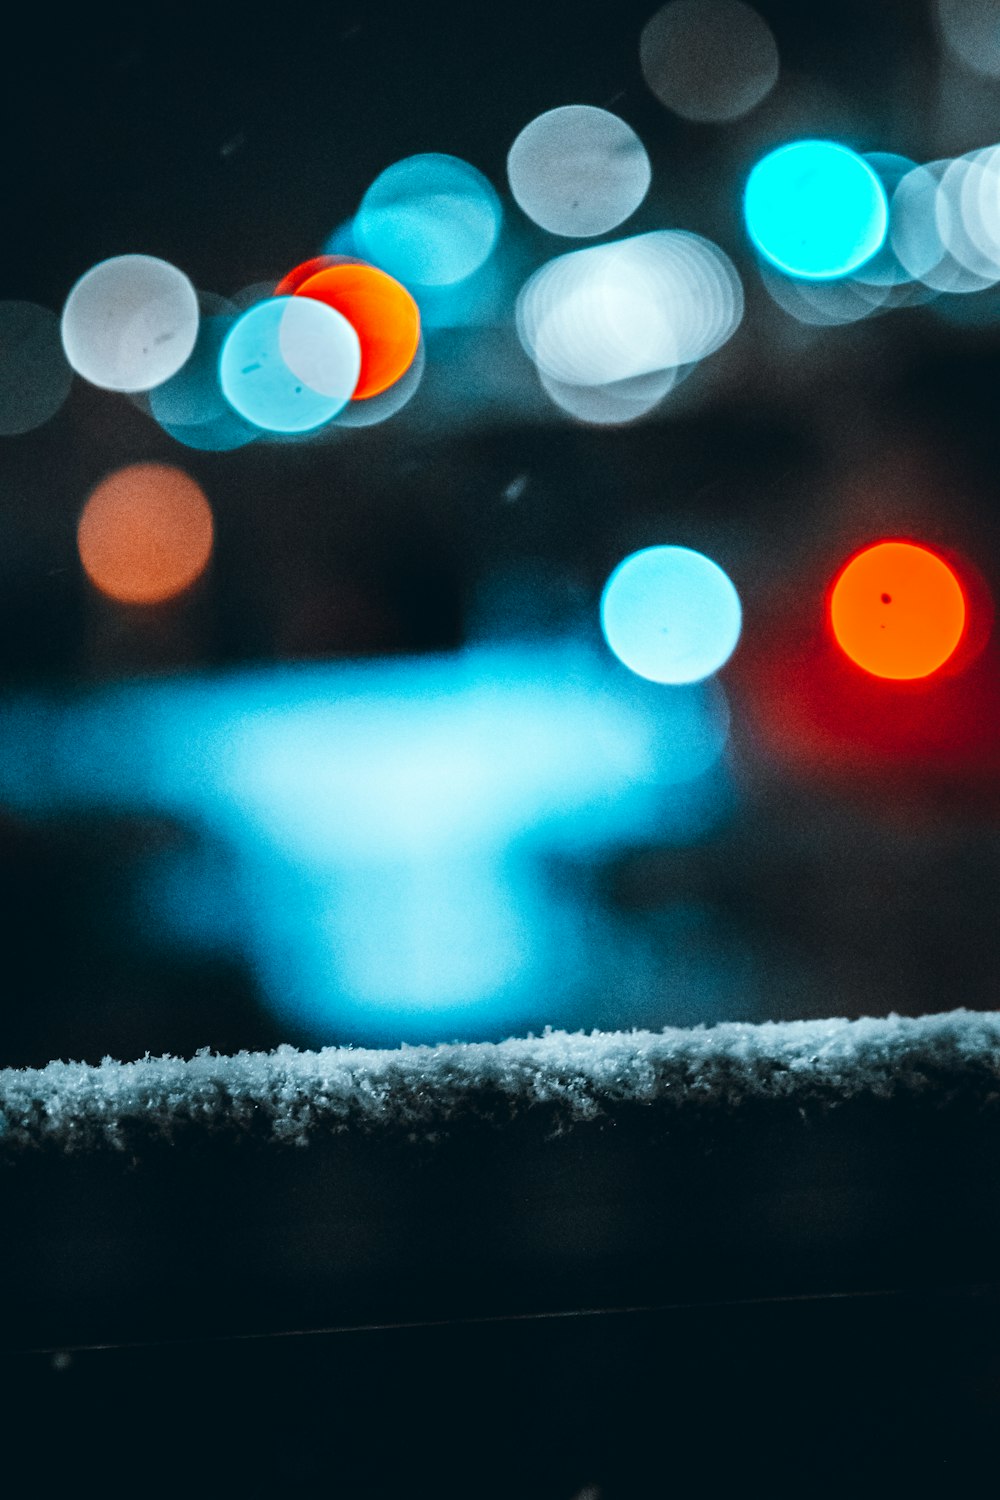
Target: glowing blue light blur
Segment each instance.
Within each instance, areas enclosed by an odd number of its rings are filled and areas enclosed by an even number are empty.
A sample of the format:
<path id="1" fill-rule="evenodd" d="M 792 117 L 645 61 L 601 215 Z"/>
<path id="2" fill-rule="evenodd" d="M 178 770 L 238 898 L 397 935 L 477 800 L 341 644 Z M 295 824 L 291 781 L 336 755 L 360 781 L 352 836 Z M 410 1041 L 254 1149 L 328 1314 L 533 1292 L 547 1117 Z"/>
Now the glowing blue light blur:
<path id="1" fill-rule="evenodd" d="M 327 255 L 340 255 L 352 258 L 356 257 L 360 258 L 359 250 L 354 237 L 354 219 L 347 219 L 338 224 L 327 238 L 322 247 L 322 254 Z"/>
<path id="2" fill-rule="evenodd" d="M 977 272 L 993 286 L 1000 277 L 1000 152 L 995 145 L 968 154 L 952 163 L 940 185 L 936 213 L 943 236 L 952 254 L 970 270 Z"/>
<path id="3" fill-rule="evenodd" d="M 422 327 L 425 331 L 476 326 L 496 327 L 506 321 L 520 281 L 528 273 L 523 261 L 511 256 L 509 236 L 505 239 L 479 268 L 461 281 L 445 286 L 413 286 L 412 291 L 420 309 Z"/>
<path id="4" fill-rule="evenodd" d="M 235 411 L 230 410 L 224 415 L 202 424 L 173 424 L 162 420 L 158 424 L 166 434 L 180 444 L 193 450 L 205 452 L 233 452 L 248 445 L 260 436 L 260 431 L 239 417 Z"/>
<path id="5" fill-rule="evenodd" d="M 430 854 L 477 850 L 513 836 L 552 838 L 557 827 L 573 840 L 576 819 L 605 819 L 601 798 L 622 798 L 611 819 L 631 821 L 625 807 L 630 787 L 645 802 L 655 786 L 683 784 L 712 767 L 723 751 L 729 724 L 724 702 L 705 690 L 677 692 L 664 701 L 636 687 L 621 688 L 586 658 L 485 650 L 407 665 L 405 670 L 340 669 L 336 699 L 325 694 L 287 704 L 281 714 L 243 717 L 230 726 L 220 766 L 243 803 L 254 806 L 288 851 L 309 862 L 326 858 L 332 850 L 354 861 L 425 860 Z"/>
<path id="6" fill-rule="evenodd" d="M 1000 280 L 1000 266 L 990 255 L 985 255 L 969 236 L 961 214 L 962 190 L 968 180 L 976 180 L 972 161 L 961 158 L 955 161 L 943 159 L 914 168 L 901 179 L 892 197 L 890 233 L 891 247 L 899 263 L 914 280 L 937 292 L 953 294 L 980 292 Z"/>
<path id="7" fill-rule="evenodd" d="M 220 381 L 220 358 L 224 342 L 235 321 L 230 315 L 203 316 L 194 350 L 187 362 L 176 375 L 149 393 L 148 402 L 151 415 L 168 434 L 184 445 L 200 451 L 232 451 L 249 443 L 259 436 L 259 429 L 240 417 L 225 398 Z"/>
<path id="8" fill-rule="evenodd" d="M 220 386 L 227 401 L 241 417 L 266 431 L 289 434 L 311 431 L 331 420 L 347 403 L 357 383 L 360 367 L 360 346 L 356 332 L 339 313 L 312 298 L 274 297 L 252 306 L 237 319 L 224 340 L 219 361 Z"/>
<path id="9" fill-rule="evenodd" d="M 888 205 L 885 191 L 875 170 L 860 156 L 836 142 L 804 139 L 776 149 L 755 165 L 747 182 L 744 200 L 745 223 L 753 243 L 766 259 L 786 274 L 807 279 L 834 279 L 848 275 L 876 254 L 885 239 L 888 225 Z"/>
<path id="10" fill-rule="evenodd" d="M 584 993 L 609 951 L 586 892 L 548 881 L 552 859 L 586 867 L 640 841 L 683 844 L 701 836 L 729 811 L 731 797 L 723 764 L 730 715 L 718 684 L 663 689 L 617 671 L 593 650 L 565 646 L 546 649 L 475 649 L 445 658 L 251 672 L 222 678 L 127 685 L 80 698 L 12 701 L 0 724 L 0 800 L 40 817 L 69 806 L 166 816 L 197 832 L 209 864 L 201 872 L 196 850 L 166 871 L 147 915 L 176 941 L 219 947 L 248 961 L 270 1006 L 319 1041 L 334 1035 L 381 1039 L 479 1035 L 553 1019 L 554 996 Z M 217 911 L 221 854 L 232 850 L 224 912 Z"/>
<path id="11" fill-rule="evenodd" d="M 742 613 L 738 592 L 722 569 L 704 555 L 683 547 L 657 545 L 631 555 L 616 568 L 606 584 L 601 601 L 601 625 L 610 649 L 630 670 L 656 683 L 687 684 L 698 682 L 720 670 L 735 648 L 741 631 Z"/>
<path id="12" fill-rule="evenodd" d="M 472 272 L 458 281 L 437 285 L 421 284 L 412 280 L 406 283 L 420 310 L 421 324 L 423 331 L 479 326 L 494 328 L 508 320 L 510 307 L 520 286 L 537 264 L 537 249 L 520 223 L 505 223 L 503 233 L 486 259 Z M 338 225 L 322 246 L 324 254 L 363 258 L 354 237 L 354 220 Z"/>
<path id="13" fill-rule="evenodd" d="M 352 236 L 360 254 L 413 289 L 419 286 L 446 286 L 464 280 L 485 263 L 498 239 L 502 217 L 500 201 L 490 182 L 470 164 L 450 155 L 430 153 L 409 157 L 385 169 L 366 192 L 353 223 Z"/>
<path id="14" fill-rule="evenodd" d="M 895 306 L 914 300 L 915 284 L 910 274 L 898 259 L 892 246 L 893 220 L 895 212 L 893 201 L 895 192 L 900 182 L 917 167 L 914 161 L 897 153 L 872 152 L 864 154 L 864 159 L 879 176 L 889 204 L 889 225 L 887 234 L 879 250 L 854 273 L 852 281 L 860 286 L 876 289 L 891 289 L 889 298 L 885 298 L 885 305 Z"/>
<path id="15" fill-rule="evenodd" d="M 995 231 L 999 220 L 995 148 L 986 148 L 955 159 L 946 158 L 913 167 L 899 178 L 891 199 L 889 248 L 906 275 L 930 293 L 965 294 L 982 292 L 1000 282 L 1000 238 Z"/>

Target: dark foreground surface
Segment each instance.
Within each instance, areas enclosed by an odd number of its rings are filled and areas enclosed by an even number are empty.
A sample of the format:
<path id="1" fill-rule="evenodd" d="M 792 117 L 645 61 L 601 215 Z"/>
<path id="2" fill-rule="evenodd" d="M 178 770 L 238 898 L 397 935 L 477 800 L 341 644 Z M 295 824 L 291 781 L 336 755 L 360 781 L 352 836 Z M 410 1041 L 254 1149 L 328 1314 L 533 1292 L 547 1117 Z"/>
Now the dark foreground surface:
<path id="1" fill-rule="evenodd" d="M 4 1346 L 34 1351 L 476 1319 L 506 1319 L 597 1310 L 891 1293 L 912 1297 L 995 1282 L 1000 1261 L 1000 1017 L 956 1012 L 922 1019 L 805 1022 L 658 1033 L 554 1034 L 499 1043 L 367 1052 L 347 1049 L 86 1065 L 0 1073 L 0 1282 L 10 1290 L 3 1317 Z"/>
<path id="2" fill-rule="evenodd" d="M 856 1494 L 973 1494 L 990 1481 L 1000 1400 L 1000 1017 L 962 1012 L 938 1017 L 525 1039 L 501 1044 L 367 1053 L 343 1050 L 0 1072 L 0 1284 L 4 1287 L 0 1425 L 17 1492 L 54 1494 L 98 1476 L 102 1493 L 313 1493 L 326 1496 L 627 1500 L 781 1487 L 812 1496 L 834 1482 Z"/>
<path id="3" fill-rule="evenodd" d="M 52 1493 L 98 1475 L 102 1494 L 129 1494 L 167 1487 L 185 1494 L 303 1493 L 388 1500 L 413 1496 L 532 1500 L 641 1500 L 651 1497 L 787 1492 L 805 1496 L 837 1490 L 857 1495 L 990 1494 L 1000 1385 L 1000 1301 L 995 1290 L 958 1294 L 927 1288 L 903 1295 L 703 1307 L 594 1316 L 82 1351 L 68 1354 L 10 1354 L 3 1360 L 5 1461 L 35 1478 L 35 1493 Z"/>

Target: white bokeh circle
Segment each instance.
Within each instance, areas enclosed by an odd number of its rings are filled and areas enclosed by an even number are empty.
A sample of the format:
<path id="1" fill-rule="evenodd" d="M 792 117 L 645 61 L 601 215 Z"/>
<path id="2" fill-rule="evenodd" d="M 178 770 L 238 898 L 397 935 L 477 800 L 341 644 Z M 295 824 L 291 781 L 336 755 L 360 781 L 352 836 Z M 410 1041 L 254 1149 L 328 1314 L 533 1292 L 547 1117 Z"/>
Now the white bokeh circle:
<path id="1" fill-rule="evenodd" d="M 61 324 L 63 346 L 70 365 L 79 375 L 100 388 L 123 392 L 142 392 L 162 384 L 182 367 L 194 349 L 199 325 L 199 310 L 196 290 L 182 271 L 164 260 L 139 253 L 110 258 L 92 267 L 73 286 L 63 309 Z"/>
<path id="2" fill-rule="evenodd" d="M 584 238 L 603 234 L 617 227 L 639 207 L 651 183 L 651 166 L 644 146 L 632 128 L 615 114 L 593 106 L 573 105 L 553 109 L 535 118 L 519 133 L 508 154 L 507 171 L 511 192 L 522 211 L 543 229 L 562 236 Z"/>

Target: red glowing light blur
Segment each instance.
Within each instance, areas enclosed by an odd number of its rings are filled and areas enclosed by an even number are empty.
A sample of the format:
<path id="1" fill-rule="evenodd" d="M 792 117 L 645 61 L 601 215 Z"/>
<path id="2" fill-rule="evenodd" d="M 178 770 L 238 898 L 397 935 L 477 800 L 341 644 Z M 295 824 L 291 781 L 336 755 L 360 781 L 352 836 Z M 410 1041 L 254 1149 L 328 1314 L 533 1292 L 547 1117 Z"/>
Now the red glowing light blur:
<path id="1" fill-rule="evenodd" d="M 386 273 L 363 262 L 341 260 L 339 264 L 327 265 L 298 283 L 294 294 L 319 300 L 343 315 L 356 331 L 361 345 L 361 369 L 353 400 L 360 400 L 375 396 L 391 387 L 406 373 L 416 356 L 420 339 L 420 318 L 417 304 L 404 286 Z"/>
<path id="2" fill-rule="evenodd" d="M 756 738 L 787 774 L 825 783 L 871 801 L 880 810 L 922 807 L 931 812 L 950 805 L 990 816 L 1000 815 L 1000 643 L 992 632 L 994 609 L 989 587 L 969 558 L 948 552 L 943 558 L 931 553 L 948 571 L 964 601 L 965 627 L 951 654 L 935 669 L 922 676 L 889 678 L 860 667 L 833 631 L 832 589 L 826 588 L 826 619 L 823 614 L 825 560 L 804 566 L 780 580 L 758 612 L 762 627 L 749 633 L 727 682 Z M 881 586 L 869 611 L 884 609 Z M 948 635 L 938 639 L 939 654 Z"/>
<path id="3" fill-rule="evenodd" d="M 902 681 L 929 677 L 953 655 L 966 627 L 966 603 L 959 581 L 945 562 L 928 548 L 908 541 L 883 541 L 868 547 L 850 559 L 838 575 L 830 597 L 830 622 L 837 642 L 848 657 L 872 676 Z"/>
<path id="4" fill-rule="evenodd" d="M 285 275 L 273 291 L 275 296 L 293 296 L 305 282 L 318 273 L 338 265 L 357 263 L 351 257 L 336 255 L 321 255 L 312 258 L 296 266 Z"/>

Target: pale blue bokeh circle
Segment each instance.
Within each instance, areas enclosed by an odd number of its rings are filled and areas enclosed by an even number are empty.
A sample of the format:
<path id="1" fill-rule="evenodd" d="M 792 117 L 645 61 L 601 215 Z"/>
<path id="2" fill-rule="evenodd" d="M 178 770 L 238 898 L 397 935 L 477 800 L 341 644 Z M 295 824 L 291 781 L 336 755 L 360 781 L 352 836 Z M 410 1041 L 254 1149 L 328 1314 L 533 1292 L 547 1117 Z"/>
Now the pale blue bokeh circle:
<path id="1" fill-rule="evenodd" d="M 447 154 L 427 153 L 403 159 L 384 170 L 367 191 L 353 223 L 353 237 L 359 253 L 410 287 L 448 287 L 464 280 L 484 265 L 496 245 L 502 218 L 500 199 L 489 181 L 471 164 Z"/>
<path id="2" fill-rule="evenodd" d="M 223 313 L 202 317 L 194 350 L 185 365 L 170 379 L 149 393 L 149 411 L 159 426 L 179 443 L 195 450 L 214 452 L 232 451 L 247 445 L 261 436 L 260 428 L 249 423 L 234 410 L 223 394 L 220 375 L 220 355 L 226 338 L 237 319 Z"/>
<path id="3" fill-rule="evenodd" d="M 765 156 L 751 171 L 745 190 L 744 211 L 748 232 L 756 248 L 769 262 L 788 275 L 806 279 L 829 280 L 849 275 L 876 254 L 884 242 L 888 226 L 888 200 L 877 172 L 859 155 L 834 141 L 802 140 L 783 146 Z"/>
<path id="4" fill-rule="evenodd" d="M 601 624 L 608 646 L 624 665 L 638 675 L 654 682 L 676 685 L 698 682 L 720 670 L 735 649 L 741 632 L 742 610 L 738 593 L 728 576 L 717 564 L 699 552 L 680 546 L 654 546 L 630 555 L 612 573 L 604 589 L 601 604 Z"/>
<path id="5" fill-rule="evenodd" d="M 356 333 L 340 314 L 315 299 L 275 297 L 251 306 L 233 325 L 223 343 L 219 361 L 219 382 L 225 398 L 240 417 L 266 431 L 289 434 L 311 431 L 330 421 L 346 405 L 357 382 L 361 352 Z M 289 351 L 286 336 L 289 315 L 293 315 L 303 347 L 303 364 L 296 372 L 287 361 Z M 312 366 L 321 373 L 320 390 L 303 378 Z"/>

